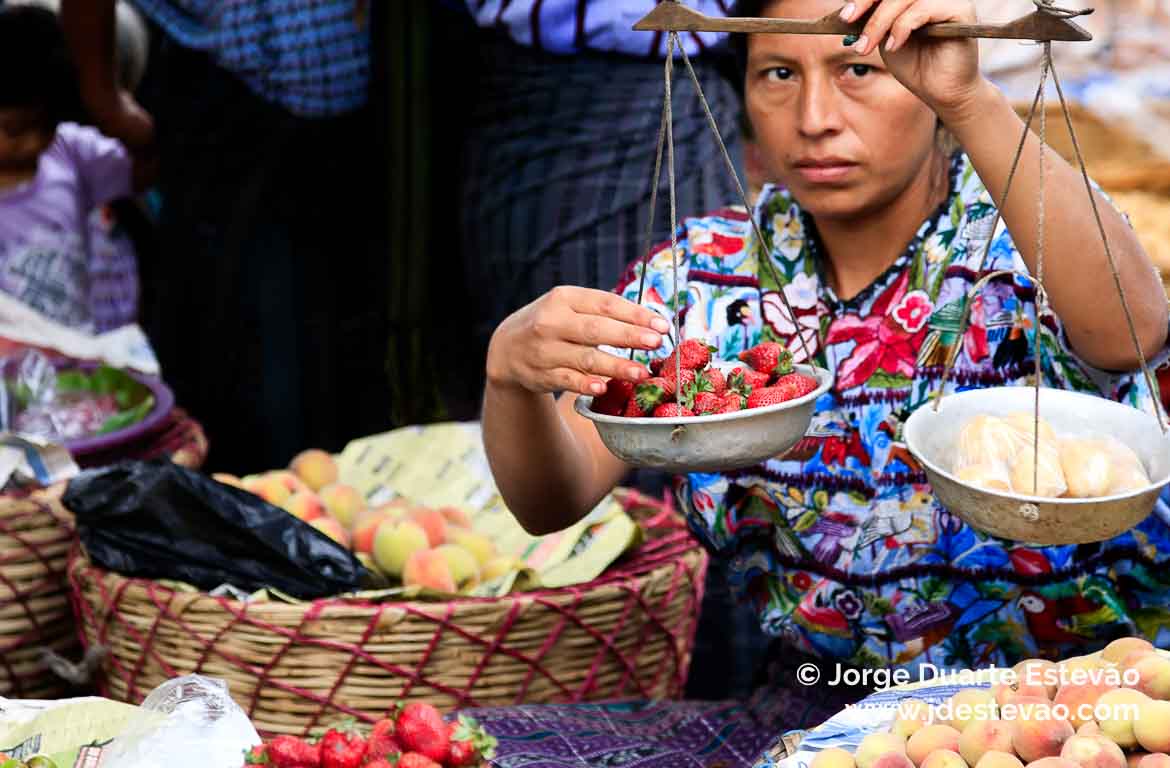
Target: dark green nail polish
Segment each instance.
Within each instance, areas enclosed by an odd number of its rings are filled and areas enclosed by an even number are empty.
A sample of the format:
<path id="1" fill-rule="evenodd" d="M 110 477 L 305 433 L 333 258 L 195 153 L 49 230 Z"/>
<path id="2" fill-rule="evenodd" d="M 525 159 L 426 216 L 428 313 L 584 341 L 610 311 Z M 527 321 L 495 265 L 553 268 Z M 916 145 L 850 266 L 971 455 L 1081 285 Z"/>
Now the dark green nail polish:
<path id="1" fill-rule="evenodd" d="M 860 36 L 853 34 L 848 34 L 843 39 L 843 47 L 848 47 L 852 46 L 858 42 Z"/>

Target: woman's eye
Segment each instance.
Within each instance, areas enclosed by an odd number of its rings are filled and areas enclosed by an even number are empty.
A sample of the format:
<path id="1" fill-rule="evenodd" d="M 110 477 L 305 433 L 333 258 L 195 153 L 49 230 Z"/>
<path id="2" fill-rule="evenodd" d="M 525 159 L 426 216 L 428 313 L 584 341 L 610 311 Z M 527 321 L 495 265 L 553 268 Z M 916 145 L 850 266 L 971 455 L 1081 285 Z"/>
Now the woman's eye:
<path id="1" fill-rule="evenodd" d="M 857 77 L 864 77 L 874 71 L 872 66 L 864 64 L 852 64 L 849 68 L 851 74 Z"/>
<path id="2" fill-rule="evenodd" d="M 791 69 L 784 67 L 778 67 L 767 70 L 765 74 L 767 79 L 771 81 L 785 81 L 791 79 L 793 73 Z"/>

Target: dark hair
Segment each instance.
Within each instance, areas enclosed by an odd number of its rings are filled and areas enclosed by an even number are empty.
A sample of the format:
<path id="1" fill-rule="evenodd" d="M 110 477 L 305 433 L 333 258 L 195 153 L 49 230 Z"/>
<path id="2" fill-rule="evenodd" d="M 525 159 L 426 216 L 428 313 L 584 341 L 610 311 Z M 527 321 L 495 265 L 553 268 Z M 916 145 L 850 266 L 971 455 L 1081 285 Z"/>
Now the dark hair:
<path id="1" fill-rule="evenodd" d="M 31 6 L 0 6 L 0 108 L 30 108 L 43 110 L 46 130 L 52 131 L 61 122 L 78 116 L 80 102 L 75 72 L 57 16 L 47 9 Z"/>

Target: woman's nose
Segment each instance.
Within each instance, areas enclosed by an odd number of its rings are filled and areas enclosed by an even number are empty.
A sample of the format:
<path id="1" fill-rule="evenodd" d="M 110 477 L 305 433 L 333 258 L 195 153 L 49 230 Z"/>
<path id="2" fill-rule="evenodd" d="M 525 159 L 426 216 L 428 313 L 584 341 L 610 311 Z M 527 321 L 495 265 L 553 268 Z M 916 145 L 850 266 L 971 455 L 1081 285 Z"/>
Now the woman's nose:
<path id="1" fill-rule="evenodd" d="M 841 126 L 837 89 L 825 78 L 809 78 L 802 84 L 800 105 L 799 126 L 800 132 L 807 137 L 814 138 L 823 134 L 837 132 Z"/>

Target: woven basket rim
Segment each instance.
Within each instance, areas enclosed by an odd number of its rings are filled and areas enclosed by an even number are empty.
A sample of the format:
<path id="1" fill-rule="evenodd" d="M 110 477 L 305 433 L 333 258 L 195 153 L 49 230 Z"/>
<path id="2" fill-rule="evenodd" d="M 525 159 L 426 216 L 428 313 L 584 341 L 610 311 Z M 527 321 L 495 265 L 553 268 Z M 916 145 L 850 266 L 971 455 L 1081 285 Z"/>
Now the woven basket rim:
<path id="1" fill-rule="evenodd" d="M 87 574 L 115 585 L 113 592 L 121 594 L 135 586 L 147 590 L 162 589 L 178 594 L 189 595 L 192 600 L 211 599 L 225 606 L 264 606 L 264 610 L 279 611 L 285 608 L 291 613 L 317 611 L 327 607 L 342 606 L 383 611 L 397 609 L 409 612 L 434 610 L 440 608 L 457 609 L 462 606 L 502 605 L 597 591 L 610 586 L 646 577 L 662 569 L 673 567 L 674 560 L 703 551 L 702 545 L 681 526 L 669 524 L 653 532 L 665 530 L 664 534 L 654 536 L 620 558 L 597 578 L 581 584 L 511 593 L 499 597 L 453 596 L 448 599 L 422 600 L 378 600 L 352 595 L 330 596 L 292 603 L 276 600 L 259 603 L 248 603 L 226 596 L 213 596 L 201 589 L 182 590 L 156 579 L 128 576 L 94 565 L 80 546 L 75 546 L 69 558 L 68 579 L 74 589 L 85 589 L 82 580 Z M 682 519 L 673 512 L 668 518 L 676 523 Z"/>

